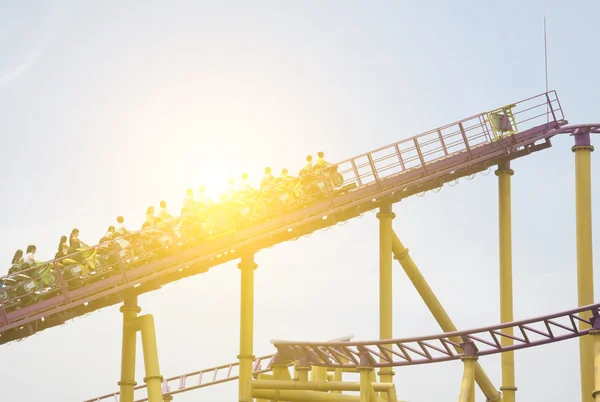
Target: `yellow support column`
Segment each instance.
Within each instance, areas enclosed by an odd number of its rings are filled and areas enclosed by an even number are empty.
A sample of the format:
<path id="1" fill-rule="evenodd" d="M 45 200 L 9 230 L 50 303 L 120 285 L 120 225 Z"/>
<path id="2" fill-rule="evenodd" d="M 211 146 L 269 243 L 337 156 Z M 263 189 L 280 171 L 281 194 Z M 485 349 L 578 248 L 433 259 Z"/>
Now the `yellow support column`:
<path id="1" fill-rule="evenodd" d="M 370 380 L 373 368 L 366 366 L 367 367 L 359 366 L 358 370 L 360 374 L 360 402 L 377 402 L 377 398 L 372 384 Z M 387 392 L 381 392 L 381 394 L 386 396 L 387 400 Z"/>
<path id="2" fill-rule="evenodd" d="M 311 369 L 310 366 L 305 363 L 299 363 L 301 364 L 297 366 L 298 380 L 300 382 L 308 382 L 309 380 L 309 373 Z"/>
<path id="3" fill-rule="evenodd" d="M 241 272 L 240 322 L 240 353 L 238 356 L 239 362 L 239 402 L 251 402 L 252 396 L 246 394 L 249 390 L 248 386 L 252 378 L 252 367 L 255 357 L 253 354 L 253 325 L 254 303 L 254 271 L 257 267 L 253 254 L 243 256 L 238 266 Z"/>
<path id="4" fill-rule="evenodd" d="M 498 166 L 495 173 L 498 177 L 499 203 L 499 255 L 500 277 L 500 314 L 502 323 L 513 322 L 513 291 L 512 268 L 512 229 L 511 206 L 511 176 L 515 173 L 510 167 L 510 162 L 508 161 Z M 502 370 L 502 385 L 500 389 L 502 392 L 504 402 L 515 402 L 515 393 L 517 389 L 515 385 L 514 358 L 514 351 L 508 351 L 501 354 Z M 501 344 L 504 346 L 509 346 L 513 344 L 513 339 L 506 337 L 501 337 Z M 503 333 L 509 336 L 513 336 L 513 327 L 501 330 Z"/>
<path id="5" fill-rule="evenodd" d="M 317 366 L 313 366 L 311 371 L 310 378 L 311 381 L 316 381 L 320 382 L 328 380 L 327 379 L 327 367 Z"/>
<path id="6" fill-rule="evenodd" d="M 571 148 L 575 155 L 575 181 L 576 203 L 576 227 L 577 261 L 578 305 L 583 306 L 594 303 L 593 279 L 592 230 L 591 178 L 591 152 L 595 149 L 591 146 L 589 131 L 574 134 L 576 144 Z M 582 400 L 587 402 L 594 391 L 594 366 L 592 337 L 579 337 L 580 345 L 580 364 L 581 378 Z M 590 319 L 590 312 L 580 313 L 581 318 Z M 580 328 L 590 328 L 587 324 L 579 322 Z"/>
<path id="7" fill-rule="evenodd" d="M 392 232 L 392 245 L 394 258 L 398 260 L 415 288 L 444 332 L 456 332 L 457 329 L 421 273 L 413 260 L 395 232 Z M 489 402 L 501 401 L 501 395 L 490 380 L 479 363 L 475 363 L 475 379 L 484 394 Z M 454 339 L 455 342 L 460 343 L 461 339 Z"/>
<path id="8" fill-rule="evenodd" d="M 334 371 L 334 381 L 338 382 L 342 382 L 343 378 L 343 373 L 341 368 L 335 368 Z M 341 393 L 341 391 L 332 391 L 332 393 Z"/>
<path id="9" fill-rule="evenodd" d="M 477 358 L 473 356 L 462 356 L 461 359 L 464 364 L 464 370 L 459 398 L 459 402 L 474 402 L 474 381 L 475 365 Z"/>
<path id="10" fill-rule="evenodd" d="M 392 204 L 388 204 L 380 207 L 380 211 L 376 216 L 380 220 L 379 229 L 379 245 L 380 291 L 379 298 L 380 320 L 380 339 L 393 339 L 392 320 L 392 297 L 393 293 L 392 280 L 392 265 L 393 261 L 392 248 L 392 221 L 395 215 L 392 211 Z M 393 377 L 394 373 L 391 367 L 380 368 L 379 374 L 381 383 L 393 383 Z M 381 394 L 382 397 L 386 398 L 385 394 Z"/>
<path id="11" fill-rule="evenodd" d="M 153 317 L 150 315 L 145 315 L 137 318 L 141 335 L 146 378 L 145 376 L 144 380 L 147 386 L 148 398 L 148 402 L 163 402 L 162 389 L 162 382 L 163 378 L 160 372 L 156 335 Z"/>
<path id="12" fill-rule="evenodd" d="M 123 306 L 119 309 L 123 314 L 122 360 L 121 367 L 121 379 L 118 384 L 120 388 L 120 402 L 134 402 L 134 388 L 137 384 L 135 380 L 136 346 L 136 337 L 137 329 L 135 323 L 137 316 L 141 310 L 137 303 L 137 296 L 125 300 Z"/>
<path id="13" fill-rule="evenodd" d="M 462 343 L 463 354 L 461 357 L 461 361 L 463 361 L 464 369 L 459 398 L 459 402 L 475 402 L 475 368 L 478 357 L 476 353 L 476 348 L 472 341 Z"/>
<path id="14" fill-rule="evenodd" d="M 594 328 L 588 333 L 591 335 L 594 348 L 594 357 L 593 355 L 594 363 L 594 367 L 595 377 L 594 375 L 595 388 L 592 394 L 592 398 L 593 398 L 595 402 L 600 402 L 600 329 L 597 329 L 598 325 L 595 323 Z"/>

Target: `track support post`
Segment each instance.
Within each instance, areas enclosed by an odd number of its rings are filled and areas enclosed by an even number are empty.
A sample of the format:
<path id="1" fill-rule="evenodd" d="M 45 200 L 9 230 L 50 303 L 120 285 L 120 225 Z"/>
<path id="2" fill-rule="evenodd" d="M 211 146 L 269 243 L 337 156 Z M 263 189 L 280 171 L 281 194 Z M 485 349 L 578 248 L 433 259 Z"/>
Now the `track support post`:
<path id="1" fill-rule="evenodd" d="M 594 390 L 592 393 L 592 397 L 595 402 L 600 402 L 600 316 L 594 316 L 591 318 L 592 326 L 593 326 L 589 333 L 592 339 L 594 351 Z"/>
<path id="2" fill-rule="evenodd" d="M 123 306 L 119 309 L 123 314 L 123 333 L 122 352 L 121 381 L 119 381 L 121 402 L 134 402 L 134 389 L 137 384 L 135 380 L 136 342 L 137 331 L 141 331 L 143 353 L 145 370 L 145 375 L 144 381 L 146 382 L 149 402 L 163 402 L 162 383 L 163 378 L 160 373 L 157 343 L 153 315 L 138 316 L 141 310 L 137 303 L 137 296 L 125 300 Z"/>
<path id="3" fill-rule="evenodd" d="M 511 176 L 515 173 L 510 167 L 510 161 L 506 161 L 499 165 L 495 173 L 498 177 L 499 219 L 499 256 L 500 278 L 500 315 L 502 323 L 513 322 L 513 290 L 512 267 L 512 226 L 511 203 Z M 502 392 L 504 402 L 515 402 L 515 394 L 517 389 L 515 385 L 514 356 L 514 351 L 508 351 L 501 354 L 502 374 L 502 385 L 500 389 Z M 501 337 L 501 343 L 504 347 L 512 345 L 513 327 L 502 330 L 506 337 Z"/>
<path id="4" fill-rule="evenodd" d="M 460 359 L 464 365 L 464 370 L 458 402 L 474 402 L 475 390 L 475 367 L 478 357 L 477 357 L 475 345 L 471 342 L 466 342 L 461 345 L 464 352 Z"/>
<path id="5" fill-rule="evenodd" d="M 247 393 L 250 391 L 249 384 L 252 380 L 252 367 L 255 357 L 253 353 L 254 294 L 254 271 L 258 266 L 254 261 L 254 254 L 248 254 L 243 256 L 238 266 L 241 272 L 240 312 L 240 352 L 238 356 L 239 362 L 239 402 L 251 402 L 252 395 Z"/>
<path id="6" fill-rule="evenodd" d="M 136 319 L 141 310 L 138 305 L 137 296 L 135 296 L 124 300 L 124 305 L 119 309 L 123 316 L 121 366 L 121 379 L 118 384 L 120 388 L 120 402 L 134 402 L 134 389 L 137 384 L 135 380 L 136 348 L 136 334 L 137 332 L 135 324 Z"/>
<path id="7" fill-rule="evenodd" d="M 380 220 L 379 227 L 379 258 L 380 284 L 379 304 L 380 318 L 380 339 L 393 339 L 392 312 L 393 301 L 392 266 L 393 261 L 392 246 L 392 221 L 395 216 L 392 210 L 392 204 L 381 205 L 377 218 Z M 380 382 L 385 383 L 393 383 L 393 377 L 394 373 L 391 367 L 384 367 L 379 370 Z M 382 393 L 381 397 L 386 399 L 386 395 Z"/>
<path id="8" fill-rule="evenodd" d="M 309 373 L 311 369 L 310 365 L 304 360 L 306 359 L 302 359 L 299 363 L 296 369 L 298 374 L 298 381 L 302 383 L 308 382 L 309 380 Z"/>
<path id="9" fill-rule="evenodd" d="M 584 306 L 594 303 L 593 271 L 592 234 L 591 174 L 591 153 L 595 148 L 591 145 L 589 128 L 574 132 L 575 144 L 572 149 L 575 155 L 575 184 L 576 206 L 576 233 L 577 257 L 578 306 Z M 594 362 L 592 337 L 580 337 L 580 362 L 582 401 L 588 401 L 590 396 L 594 391 Z M 590 319 L 590 312 L 580 314 L 581 318 Z M 580 328 L 590 328 L 587 324 L 579 322 Z"/>

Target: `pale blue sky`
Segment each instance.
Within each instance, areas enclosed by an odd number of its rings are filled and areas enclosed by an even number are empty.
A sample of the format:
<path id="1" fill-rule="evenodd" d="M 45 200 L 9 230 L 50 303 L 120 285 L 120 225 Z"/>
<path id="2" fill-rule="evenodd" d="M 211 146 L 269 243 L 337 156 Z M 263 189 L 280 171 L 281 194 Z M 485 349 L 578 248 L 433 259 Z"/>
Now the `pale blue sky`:
<path id="1" fill-rule="evenodd" d="M 5 190 L 0 206 L 2 226 L 0 254 L 8 267 L 13 251 L 34 242 L 42 259 L 53 256 L 60 236 L 78 226 L 83 240 L 94 243 L 119 213 L 133 226 L 140 225 L 146 207 L 165 198 L 177 212 L 185 187 L 219 183 L 246 170 L 256 178 L 266 164 L 297 170 L 306 154 L 324 150 L 331 160 L 341 160 L 455 120 L 544 92 L 542 19 L 548 17 L 550 87 L 557 90 L 567 118 L 572 123 L 599 122 L 600 91 L 597 17 L 600 7 L 596 1 L 482 2 L 478 1 L 364 2 L 173 2 L 143 1 L 116 2 L 34 1 L 0 1 L 0 142 L 0 184 Z M 255 354 L 271 353 L 270 339 L 324 340 L 351 333 L 359 339 L 378 338 L 377 219 L 369 213 L 359 221 L 257 254 Z M 459 329 L 499 323 L 497 241 L 497 185 L 493 173 L 396 204 L 394 226 Z M 576 296 L 572 138 L 556 138 L 552 149 L 513 163 L 515 318 L 523 318 L 576 307 Z M 115 390 L 119 375 L 121 328 L 117 305 L 20 342 L 2 346 L 3 400 L 77 401 Z M 162 374 L 168 376 L 235 361 L 238 350 L 239 273 L 234 262 L 140 298 L 142 309 L 156 318 Z M 578 342 L 571 342 L 516 353 L 518 400 L 578 400 Z M 459 389 L 461 365 L 457 362 L 396 370 L 398 397 L 415 401 L 453 400 Z M 394 335 L 399 337 L 440 332 L 399 267 L 394 272 Z M 175 401 L 208 400 L 222 402 L 236 400 L 236 385 L 229 384 L 179 397 Z M 501 386 L 499 357 L 480 359 L 496 386 Z M 594 180 L 600 176 L 599 163 L 594 164 Z M 143 378 L 140 356 L 138 382 Z"/>

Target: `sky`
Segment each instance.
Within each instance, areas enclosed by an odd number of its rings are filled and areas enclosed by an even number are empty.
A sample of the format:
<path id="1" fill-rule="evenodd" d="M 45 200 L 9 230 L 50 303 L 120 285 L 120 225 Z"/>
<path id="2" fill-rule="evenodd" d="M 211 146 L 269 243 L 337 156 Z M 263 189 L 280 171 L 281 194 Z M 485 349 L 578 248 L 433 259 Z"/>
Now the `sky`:
<path id="1" fill-rule="evenodd" d="M 36 243 L 40 260 L 53 257 L 60 237 L 79 227 L 81 240 L 95 244 L 118 215 L 123 215 L 129 228 L 141 227 L 146 207 L 165 199 L 173 213 L 178 213 L 186 188 L 204 184 L 213 195 L 225 186 L 226 179 L 246 172 L 257 181 L 266 165 L 298 171 L 306 155 L 323 150 L 330 161 L 341 160 L 471 115 L 538 94 L 545 91 L 543 17 L 548 16 L 549 88 L 557 90 L 567 119 L 572 123 L 599 123 L 600 92 L 597 17 L 600 7 L 596 1 L 463 2 L 341 2 L 129 1 L 86 2 L 40 1 L 0 2 L 0 184 L 5 190 L 0 202 L 0 255 L 8 268 L 14 250 Z M 353 333 L 357 340 L 378 339 L 378 221 L 372 213 L 345 225 L 257 253 L 254 354 L 273 353 L 270 339 L 325 340 Z M 458 328 L 465 329 L 499 323 L 497 179 L 490 172 L 394 205 L 394 227 Z M 573 139 L 566 136 L 553 139 L 553 148 L 513 162 L 513 252 L 515 320 L 577 307 L 576 282 Z M 120 371 L 121 315 L 115 305 L 19 342 L 2 346 L 2 399 L 28 401 L 78 401 L 116 390 Z M 143 312 L 155 316 L 162 375 L 166 377 L 236 361 L 239 350 L 239 271 L 235 261 L 139 298 Z M 580 400 L 578 341 L 569 342 L 515 352 L 518 400 Z M 394 370 L 398 398 L 414 401 L 448 400 L 458 395 L 462 370 L 460 361 Z M 441 331 L 399 266 L 394 266 L 394 337 L 434 334 Z M 178 396 L 175 401 L 232 401 L 237 397 L 237 384 L 230 383 Z M 500 356 L 479 359 L 497 388 L 501 385 Z M 593 204 L 598 208 L 600 167 L 593 159 Z M 144 375 L 139 354 L 137 379 L 140 384 Z"/>

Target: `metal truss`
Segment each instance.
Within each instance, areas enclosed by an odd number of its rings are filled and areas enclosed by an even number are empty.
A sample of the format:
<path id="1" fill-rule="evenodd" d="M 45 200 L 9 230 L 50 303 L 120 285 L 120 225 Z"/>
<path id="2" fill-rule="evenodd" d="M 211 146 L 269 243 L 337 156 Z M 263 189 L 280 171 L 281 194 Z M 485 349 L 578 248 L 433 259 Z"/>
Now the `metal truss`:
<path id="1" fill-rule="evenodd" d="M 419 365 L 460 359 L 464 354 L 455 351 L 454 346 L 463 350 L 466 343 L 473 346 L 475 355 L 482 356 L 558 342 L 588 334 L 595 318 L 599 317 L 600 303 L 576 309 L 537 318 L 476 329 L 416 338 L 381 340 L 361 342 L 308 342 L 272 341 L 277 350 L 275 361 L 283 362 L 298 361 L 300 365 L 323 366 L 338 368 L 356 368 L 360 366 L 385 367 Z M 509 346 L 502 346 L 501 338 L 510 338 L 515 343 Z M 590 312 L 592 317 L 589 321 L 577 315 L 583 312 Z M 501 330 L 513 328 L 514 336 L 507 335 Z M 581 322 L 585 324 L 583 330 L 578 327 Z"/>

